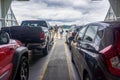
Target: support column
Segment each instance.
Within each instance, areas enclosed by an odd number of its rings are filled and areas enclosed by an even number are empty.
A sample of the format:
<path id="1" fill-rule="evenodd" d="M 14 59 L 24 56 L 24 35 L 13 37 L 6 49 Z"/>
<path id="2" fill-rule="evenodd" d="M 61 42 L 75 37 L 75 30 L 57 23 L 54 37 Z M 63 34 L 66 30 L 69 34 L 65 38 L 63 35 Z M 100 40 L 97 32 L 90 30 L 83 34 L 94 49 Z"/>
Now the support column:
<path id="1" fill-rule="evenodd" d="M 1 18 L 3 19 L 2 23 L 2 27 L 6 26 L 5 25 L 5 16 L 6 16 L 11 4 L 12 0 L 1 0 Z"/>
<path id="2" fill-rule="evenodd" d="M 2 25 L 2 5 L 1 7 L 2 1 L 0 0 L 0 28 Z"/>
<path id="3" fill-rule="evenodd" d="M 120 20 L 120 0 L 109 0 L 111 6 L 118 20 L 119 18 Z"/>

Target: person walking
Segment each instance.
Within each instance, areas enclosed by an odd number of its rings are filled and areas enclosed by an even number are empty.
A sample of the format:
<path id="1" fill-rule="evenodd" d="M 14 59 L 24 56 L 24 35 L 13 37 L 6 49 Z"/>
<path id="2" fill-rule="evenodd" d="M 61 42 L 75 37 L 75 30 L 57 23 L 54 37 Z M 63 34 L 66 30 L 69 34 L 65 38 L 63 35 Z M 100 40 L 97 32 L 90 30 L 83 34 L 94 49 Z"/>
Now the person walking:
<path id="1" fill-rule="evenodd" d="M 63 30 L 62 26 L 60 27 L 59 27 L 60 39 L 62 39 L 63 35 Z"/>
<path id="2" fill-rule="evenodd" d="M 55 34 L 55 38 L 59 37 L 58 36 L 58 26 L 56 24 L 54 28 Z"/>

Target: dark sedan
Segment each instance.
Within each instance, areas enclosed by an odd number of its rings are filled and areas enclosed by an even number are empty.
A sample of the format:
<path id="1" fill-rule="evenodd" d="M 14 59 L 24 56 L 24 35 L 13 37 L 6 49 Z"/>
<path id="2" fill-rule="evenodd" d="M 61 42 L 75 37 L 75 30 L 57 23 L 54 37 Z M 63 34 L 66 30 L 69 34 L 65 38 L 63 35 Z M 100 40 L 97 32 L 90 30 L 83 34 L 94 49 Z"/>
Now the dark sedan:
<path id="1" fill-rule="evenodd" d="M 72 48 L 71 46 L 72 56 L 72 60 L 76 66 L 76 68 L 77 68 L 81 78 L 81 80 L 120 80 L 120 22 L 114 21 L 116 22 L 101 22 L 93 23 L 89 24 L 82 28 L 79 32 L 75 37 L 71 44 Z"/>

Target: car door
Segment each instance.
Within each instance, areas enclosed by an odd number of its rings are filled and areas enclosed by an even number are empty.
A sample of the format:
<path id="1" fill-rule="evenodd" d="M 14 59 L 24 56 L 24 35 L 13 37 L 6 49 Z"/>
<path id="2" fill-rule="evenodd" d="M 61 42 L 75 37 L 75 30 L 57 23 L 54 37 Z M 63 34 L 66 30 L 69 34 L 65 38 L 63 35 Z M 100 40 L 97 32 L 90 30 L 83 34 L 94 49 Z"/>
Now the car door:
<path id="1" fill-rule="evenodd" d="M 96 51 L 97 53 L 96 48 L 96 47 L 94 43 L 95 43 L 95 39 L 99 26 L 91 24 L 92 25 L 88 25 L 88 28 L 84 36 L 82 41 L 80 41 L 80 50 L 79 48 L 80 53 L 82 56 L 83 59 L 84 57 L 83 62 L 80 62 L 84 64 L 79 64 L 80 66 L 84 66 L 80 68 L 82 69 L 80 70 L 82 70 L 86 69 L 91 77 L 93 72 L 94 71 L 92 71 L 94 67 L 94 64 L 92 63 L 96 63 L 96 61 L 94 57 L 97 56 Z"/>
<path id="2" fill-rule="evenodd" d="M 2 36 L 4 35 L 0 33 L 0 80 L 7 80 L 10 75 L 12 71 L 12 62 L 11 64 L 12 60 L 11 62 L 12 59 L 10 59 L 12 55 L 11 53 L 10 55 L 10 45 L 9 45 L 7 41 L 6 43 L 7 37 L 6 36 Z M 4 44 L 4 42 L 5 42 L 5 43 Z"/>
<path id="3" fill-rule="evenodd" d="M 85 26 L 85 27 L 81 29 L 75 37 L 75 38 L 72 42 L 71 44 L 72 46 L 71 50 L 72 48 L 72 57 L 74 61 L 80 75 L 81 77 L 82 75 L 82 74 L 81 71 L 82 73 L 81 69 L 83 66 L 82 67 L 83 60 L 83 56 L 84 55 L 80 54 L 80 49 L 79 44 L 80 46 L 80 40 L 81 42 L 84 35 L 85 31 L 86 33 L 87 26 Z"/>

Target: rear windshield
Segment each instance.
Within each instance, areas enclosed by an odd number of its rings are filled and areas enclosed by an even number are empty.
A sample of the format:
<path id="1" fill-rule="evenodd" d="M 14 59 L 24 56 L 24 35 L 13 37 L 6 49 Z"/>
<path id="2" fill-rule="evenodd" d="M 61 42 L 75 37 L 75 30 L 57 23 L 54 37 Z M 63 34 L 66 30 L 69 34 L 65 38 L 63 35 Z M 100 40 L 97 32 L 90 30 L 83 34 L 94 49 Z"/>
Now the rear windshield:
<path id="1" fill-rule="evenodd" d="M 103 36 L 100 38 L 102 39 L 100 43 L 102 43 L 100 45 L 100 49 L 98 50 L 101 50 L 110 45 L 114 44 L 115 40 L 114 36 L 114 32 L 112 28 L 106 28 L 103 30 L 102 31 Z"/>
<path id="2" fill-rule="evenodd" d="M 23 21 L 21 25 L 22 26 L 23 26 L 36 27 L 41 27 L 39 26 L 46 27 L 47 27 L 47 23 L 44 21 Z"/>

